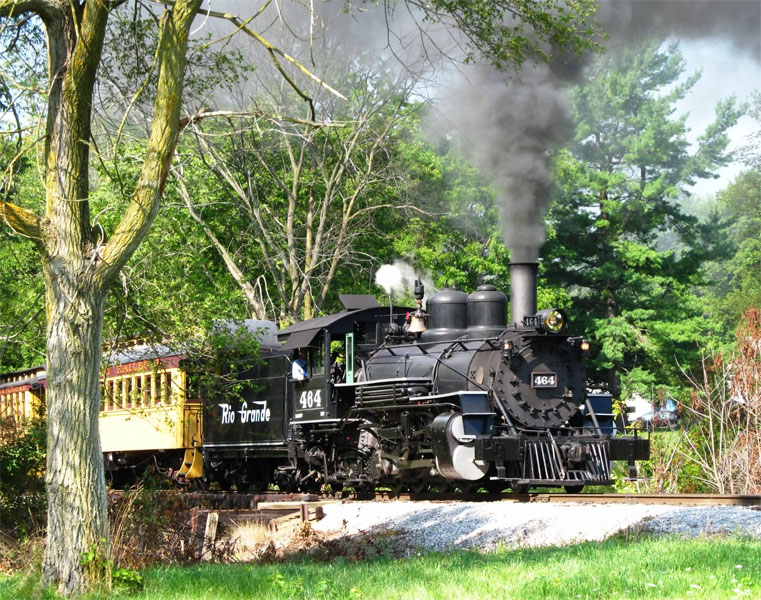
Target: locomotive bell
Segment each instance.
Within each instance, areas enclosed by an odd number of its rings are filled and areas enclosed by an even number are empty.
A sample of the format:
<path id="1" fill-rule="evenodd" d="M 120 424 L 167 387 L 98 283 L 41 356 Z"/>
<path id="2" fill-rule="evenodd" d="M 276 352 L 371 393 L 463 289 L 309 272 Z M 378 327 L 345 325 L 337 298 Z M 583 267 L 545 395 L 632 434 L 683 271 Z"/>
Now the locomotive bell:
<path id="1" fill-rule="evenodd" d="M 424 312 L 419 308 L 411 316 L 409 325 L 408 332 L 413 333 L 421 333 L 427 330 L 426 321 L 426 316 Z"/>

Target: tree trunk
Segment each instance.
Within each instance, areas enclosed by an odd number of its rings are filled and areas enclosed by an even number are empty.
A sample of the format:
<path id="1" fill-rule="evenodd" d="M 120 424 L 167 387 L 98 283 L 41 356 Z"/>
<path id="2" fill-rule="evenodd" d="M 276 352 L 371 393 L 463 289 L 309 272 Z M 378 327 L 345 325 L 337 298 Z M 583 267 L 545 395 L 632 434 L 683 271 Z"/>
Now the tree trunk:
<path id="1" fill-rule="evenodd" d="M 55 585 L 60 593 L 69 596 L 85 592 L 95 577 L 82 564 L 84 551 L 97 550 L 102 557 L 108 547 L 108 523 L 104 474 L 98 430 L 100 357 L 102 332 L 104 286 L 94 281 L 98 253 L 96 237 L 90 225 L 89 206 L 89 142 L 91 134 L 92 91 L 101 54 L 109 8 L 104 2 L 94 1 L 75 8 L 54 3 L 57 12 L 46 18 L 52 83 L 48 103 L 46 145 L 46 215 L 41 227 L 41 257 L 46 286 L 47 417 L 48 421 L 46 482 L 48 505 L 48 537 L 43 563 L 43 583 Z"/>
<path id="2" fill-rule="evenodd" d="M 96 0 L 79 3 L 57 0 L 22 3 L 0 0 L 0 16 L 34 11 L 43 19 L 47 31 L 50 78 L 45 144 L 46 213 L 43 219 L 20 207 L 0 201 L 0 214 L 9 226 L 35 240 L 41 255 L 46 287 L 47 349 L 47 400 L 48 422 L 47 455 L 48 536 L 43 565 L 43 584 L 55 586 L 66 597 L 84 592 L 103 575 L 103 560 L 109 558 L 108 521 L 104 473 L 98 425 L 100 402 L 99 382 L 104 301 L 107 290 L 146 235 L 158 209 L 177 140 L 189 28 L 202 0 L 178 0 L 162 19 L 158 68 L 158 81 L 151 134 L 139 178 L 126 211 L 108 241 L 95 233 L 90 223 L 89 190 L 89 152 L 91 137 L 92 97 L 109 11 L 120 3 Z M 84 554 L 93 550 L 95 560 L 83 564 Z"/>
<path id="3" fill-rule="evenodd" d="M 613 367 L 607 370 L 608 389 L 614 400 L 619 400 L 621 392 L 621 375 L 622 366 L 620 361 L 614 361 Z M 606 303 L 606 315 L 609 319 L 613 319 L 617 317 L 617 308 L 613 290 L 605 290 L 607 296 Z"/>
<path id="4" fill-rule="evenodd" d="M 100 574 L 87 572 L 88 564 L 82 565 L 82 553 L 93 549 L 102 559 L 108 548 L 108 523 L 104 471 L 98 428 L 98 419 L 100 404 L 99 380 L 103 315 L 103 295 L 95 288 L 84 264 L 77 268 L 58 259 L 45 262 L 47 327 L 48 419 L 46 483 L 48 500 L 48 536 L 43 568 L 43 581 L 56 583 L 59 591 L 65 595 L 77 594 L 86 589 Z M 98 565 L 91 562 L 90 567 L 95 569 Z"/>
<path id="5" fill-rule="evenodd" d="M 613 226 L 607 205 L 608 199 L 607 189 L 602 189 L 599 196 L 599 208 L 601 221 L 607 222 L 606 227 L 598 233 L 603 239 L 602 264 L 615 264 L 613 253 L 614 244 L 618 238 L 613 230 Z M 621 379 L 620 375 L 622 366 L 620 361 L 613 361 L 613 367 L 606 369 L 607 388 L 614 400 L 619 400 L 621 391 Z M 618 316 L 618 310 L 613 281 L 605 280 L 601 295 L 604 300 L 606 317 L 612 320 Z M 609 171 L 613 171 L 609 161 L 602 167 Z M 599 136 L 595 136 L 599 144 Z"/>

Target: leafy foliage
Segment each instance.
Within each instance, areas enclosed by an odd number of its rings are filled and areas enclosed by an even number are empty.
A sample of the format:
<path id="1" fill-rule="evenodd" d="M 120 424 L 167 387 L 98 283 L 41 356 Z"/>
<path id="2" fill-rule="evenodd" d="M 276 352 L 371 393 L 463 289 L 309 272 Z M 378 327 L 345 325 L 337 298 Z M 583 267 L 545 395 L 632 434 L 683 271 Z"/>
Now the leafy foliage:
<path id="1" fill-rule="evenodd" d="M 0 288 L 3 292 L 0 296 L 0 372 L 10 371 L 44 363 L 44 313 L 42 309 L 43 287 L 42 277 L 32 243 L 17 236 L 10 235 L 8 231 L 0 229 L 0 277 Z"/>
<path id="2" fill-rule="evenodd" d="M 548 61 L 552 53 L 548 46 L 554 47 L 564 53 L 580 53 L 586 50 L 600 48 L 593 39 L 600 34 L 599 26 L 594 19 L 597 8 L 596 4 L 588 0 L 578 0 L 559 2 L 548 0 L 529 2 L 517 0 L 435 0 L 424 2 L 417 0 L 407 0 L 407 3 L 422 10 L 426 19 L 437 23 L 454 24 L 464 37 L 468 48 L 468 60 L 475 60 L 480 54 L 499 68 L 519 68 L 528 56 L 538 56 Z"/>
<path id="3" fill-rule="evenodd" d="M 478 276 L 483 276 L 502 286 L 507 279 L 507 254 L 497 224 L 497 211 L 494 192 L 488 180 L 459 156 L 455 148 L 442 142 L 437 146 L 413 138 L 402 150 L 400 157 L 414 178 L 414 185 L 410 191 L 422 213 L 411 218 L 391 214 L 387 231 L 393 232 L 387 252 L 394 256 L 402 256 L 426 271 L 435 274 L 434 283 L 441 288 L 446 282 L 455 283 L 462 289 L 476 289 Z"/>
<path id="4" fill-rule="evenodd" d="M 8 423 L 0 422 L 0 529 L 8 532 L 15 531 L 22 536 L 34 534 L 44 526 L 46 503 L 44 483 L 44 473 L 46 458 L 46 422 L 38 418 L 26 424 L 19 430 L 11 434 Z"/>
<path id="5" fill-rule="evenodd" d="M 217 255 L 195 223 L 188 219 L 184 207 L 172 201 L 174 197 L 171 187 L 168 191 L 169 201 L 162 204 L 153 227 L 142 244 L 125 268 L 120 279 L 111 289 L 105 309 L 104 338 L 122 341 L 139 337 L 155 341 L 170 340 L 190 340 L 202 338 L 212 330 L 216 321 L 244 318 L 247 313 L 244 301 Z M 106 207 L 115 205 L 114 198 L 120 197 L 120 191 L 113 181 L 104 178 L 92 197 L 93 207 L 104 209 L 100 221 L 107 233 L 115 226 L 112 214 Z M 132 158 L 138 150 L 132 144 L 126 145 L 115 161 L 120 163 L 121 183 L 136 179 L 139 163 Z"/>

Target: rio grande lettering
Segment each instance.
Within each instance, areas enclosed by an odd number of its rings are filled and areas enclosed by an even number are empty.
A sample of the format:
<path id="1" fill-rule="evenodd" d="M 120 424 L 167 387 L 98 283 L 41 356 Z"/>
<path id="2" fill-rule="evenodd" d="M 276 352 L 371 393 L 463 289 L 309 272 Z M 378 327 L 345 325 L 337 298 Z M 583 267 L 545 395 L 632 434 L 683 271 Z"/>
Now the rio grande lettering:
<path id="1" fill-rule="evenodd" d="M 262 408 L 257 408 L 249 409 L 247 402 L 243 402 L 239 410 L 234 410 L 230 404 L 218 404 L 222 411 L 221 418 L 221 424 L 234 424 L 237 418 L 240 423 L 270 422 L 271 412 L 267 405 L 267 401 L 262 402 L 252 402 L 253 405 L 260 405 Z"/>

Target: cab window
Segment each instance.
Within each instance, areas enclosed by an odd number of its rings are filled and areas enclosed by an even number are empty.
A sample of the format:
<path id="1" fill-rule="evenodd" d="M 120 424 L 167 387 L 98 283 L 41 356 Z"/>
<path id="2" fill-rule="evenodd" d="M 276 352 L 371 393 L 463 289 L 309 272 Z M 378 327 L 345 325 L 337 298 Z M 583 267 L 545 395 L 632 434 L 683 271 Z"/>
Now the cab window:
<path id="1" fill-rule="evenodd" d="M 325 373 L 326 364 L 324 348 L 324 344 L 319 343 L 319 345 L 310 347 L 308 351 L 308 365 L 310 377 L 315 376 L 324 375 Z"/>

